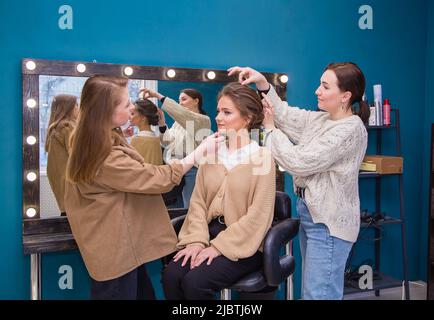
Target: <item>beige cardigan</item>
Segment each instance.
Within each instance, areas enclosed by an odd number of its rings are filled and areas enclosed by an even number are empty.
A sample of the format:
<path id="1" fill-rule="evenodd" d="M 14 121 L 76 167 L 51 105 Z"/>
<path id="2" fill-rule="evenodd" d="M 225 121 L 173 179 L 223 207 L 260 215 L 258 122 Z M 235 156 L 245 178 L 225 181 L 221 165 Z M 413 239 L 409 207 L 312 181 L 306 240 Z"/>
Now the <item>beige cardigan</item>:
<path id="1" fill-rule="evenodd" d="M 163 165 L 162 154 L 162 150 L 160 144 L 160 140 L 158 136 L 134 136 L 131 140 L 130 144 L 143 158 L 145 163 L 156 165 Z"/>
<path id="2" fill-rule="evenodd" d="M 177 248 L 181 249 L 189 245 L 199 245 L 203 247 L 214 246 L 227 258 L 234 261 L 252 256 L 257 251 L 262 249 L 262 243 L 273 219 L 276 187 L 275 182 L 275 164 L 270 152 L 264 148 L 260 148 L 245 163 L 240 164 L 228 171 L 222 163 L 212 164 L 211 159 L 200 165 L 197 175 L 195 187 L 190 201 L 190 205 L 186 219 L 180 231 Z M 209 241 L 208 223 L 214 218 L 223 215 L 227 228 L 214 239 Z"/>
<path id="3" fill-rule="evenodd" d="M 74 127 L 74 123 L 69 121 L 61 121 L 51 132 L 50 137 L 47 137 L 49 141 L 47 159 L 47 176 L 52 190 L 61 213 L 65 211 L 64 203 L 65 185 L 66 166 L 69 156 L 69 137 Z"/>
<path id="4" fill-rule="evenodd" d="M 143 159 L 137 152 L 127 145 L 114 146 L 112 151 L 106 159 L 93 182 L 88 184 L 83 183 L 73 184 L 67 181 L 66 188 L 65 207 L 72 232 L 89 273 L 92 278 L 98 281 L 110 280 L 121 276 L 143 264 L 174 252 L 177 239 L 162 198 L 161 193 L 167 192 L 180 182 L 182 177 L 182 165 L 178 164 L 155 166 L 144 163 Z"/>
<path id="5" fill-rule="evenodd" d="M 167 164 L 171 158 L 181 159 L 194 150 L 201 143 L 202 139 L 211 134 L 211 123 L 209 117 L 205 115 L 193 112 L 180 105 L 170 98 L 166 97 L 161 109 L 168 113 L 175 121 L 171 128 L 166 130 L 164 134 L 160 135 L 161 142 L 165 149 L 163 158 Z"/>

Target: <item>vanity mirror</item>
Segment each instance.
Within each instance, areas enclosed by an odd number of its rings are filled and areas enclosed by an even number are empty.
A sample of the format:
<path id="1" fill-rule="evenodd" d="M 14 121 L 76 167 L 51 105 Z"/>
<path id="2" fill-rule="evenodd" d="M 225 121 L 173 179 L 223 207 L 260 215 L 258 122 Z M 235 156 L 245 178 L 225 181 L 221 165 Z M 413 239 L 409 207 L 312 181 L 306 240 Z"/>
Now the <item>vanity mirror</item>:
<path id="1" fill-rule="evenodd" d="M 50 60 L 28 59 L 22 59 L 22 70 L 23 91 L 22 100 L 23 130 L 22 142 L 23 146 L 23 201 L 22 205 L 23 237 L 23 250 L 25 254 L 31 254 L 32 270 L 36 270 L 39 263 L 40 253 L 75 249 L 76 245 L 70 231 L 67 218 L 62 215 L 50 186 L 47 176 L 47 154 L 44 147 L 53 98 L 59 94 L 67 94 L 76 96 L 79 103 L 82 86 L 88 77 L 95 74 L 122 75 L 129 77 L 129 91 L 132 100 L 137 100 L 140 87 L 147 87 L 157 91 L 177 101 L 181 89 L 190 88 L 196 89 L 203 94 L 203 107 L 210 118 L 212 125 L 211 129 L 215 131 L 216 102 L 217 94 L 226 83 L 236 81 L 236 77 L 228 77 L 226 70 L 206 69 L 194 69 L 170 67 L 157 67 L 89 62 L 54 61 Z M 274 86 L 281 98 L 285 100 L 287 75 L 278 73 L 263 73 Z M 169 208 L 169 214 L 173 217 L 186 213 L 186 208 Z M 284 190 L 283 173 L 277 170 L 277 190 Z M 166 115 L 167 123 L 170 127 L 174 120 Z M 33 277 L 38 277 L 37 273 L 33 273 Z"/>

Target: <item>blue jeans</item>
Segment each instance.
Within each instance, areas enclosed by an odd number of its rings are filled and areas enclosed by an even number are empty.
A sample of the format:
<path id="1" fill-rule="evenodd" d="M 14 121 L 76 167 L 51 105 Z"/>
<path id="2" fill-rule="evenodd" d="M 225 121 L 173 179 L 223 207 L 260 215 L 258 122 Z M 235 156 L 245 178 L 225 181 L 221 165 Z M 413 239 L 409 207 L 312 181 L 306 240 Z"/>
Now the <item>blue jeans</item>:
<path id="1" fill-rule="evenodd" d="M 297 204 L 297 210 L 300 220 L 299 240 L 302 259 L 302 299 L 307 300 L 343 300 L 344 278 L 344 274 L 346 262 L 353 244 L 347 241 L 331 236 L 327 226 L 321 223 L 314 223 L 304 200 L 298 197 Z"/>
<path id="2" fill-rule="evenodd" d="M 182 191 L 183 205 L 184 208 L 189 208 L 189 204 L 192 193 L 195 185 L 196 175 L 198 170 L 197 168 L 193 166 L 185 175 L 185 184 Z"/>

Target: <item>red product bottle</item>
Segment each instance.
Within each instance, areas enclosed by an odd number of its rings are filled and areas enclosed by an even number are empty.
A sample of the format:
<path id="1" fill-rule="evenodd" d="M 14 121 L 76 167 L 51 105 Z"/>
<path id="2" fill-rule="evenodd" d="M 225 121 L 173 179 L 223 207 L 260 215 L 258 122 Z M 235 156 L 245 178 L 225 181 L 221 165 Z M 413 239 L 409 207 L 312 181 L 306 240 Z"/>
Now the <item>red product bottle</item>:
<path id="1" fill-rule="evenodd" d="M 390 99 L 385 99 L 383 105 L 383 118 L 384 124 L 385 126 L 389 126 L 391 123 L 390 116 L 391 110 L 391 106 L 389 100 Z"/>

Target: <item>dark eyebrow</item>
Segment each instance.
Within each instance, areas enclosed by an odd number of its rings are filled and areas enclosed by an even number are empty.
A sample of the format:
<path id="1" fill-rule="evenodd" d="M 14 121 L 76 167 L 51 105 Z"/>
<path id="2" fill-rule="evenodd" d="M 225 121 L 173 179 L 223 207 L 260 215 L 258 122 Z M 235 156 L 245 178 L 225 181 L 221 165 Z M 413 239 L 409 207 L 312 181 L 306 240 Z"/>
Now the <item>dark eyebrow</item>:
<path id="1" fill-rule="evenodd" d="M 323 81 L 320 83 L 327 85 L 328 85 L 328 83 L 324 81 Z"/>

